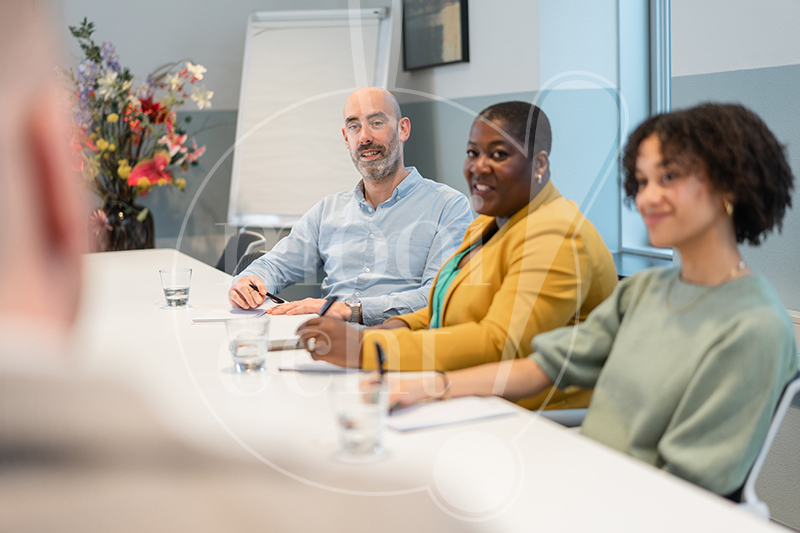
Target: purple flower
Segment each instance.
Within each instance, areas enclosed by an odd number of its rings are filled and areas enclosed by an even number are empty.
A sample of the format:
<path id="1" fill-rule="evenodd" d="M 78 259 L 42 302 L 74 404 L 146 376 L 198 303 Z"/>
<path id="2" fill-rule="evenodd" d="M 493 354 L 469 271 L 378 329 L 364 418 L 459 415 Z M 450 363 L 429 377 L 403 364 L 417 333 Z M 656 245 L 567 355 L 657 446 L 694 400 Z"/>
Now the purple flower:
<path id="1" fill-rule="evenodd" d="M 81 92 L 85 91 L 90 92 L 94 89 L 99 73 L 99 64 L 87 59 L 80 63 L 77 69 L 77 74 L 78 88 Z"/>
<path id="2" fill-rule="evenodd" d="M 112 43 L 108 42 L 103 42 L 100 49 L 101 58 L 106 62 L 108 68 L 112 71 L 117 73 L 121 73 L 122 69 L 119 63 L 119 58 Z"/>
<path id="3" fill-rule="evenodd" d="M 91 128 L 92 122 L 92 114 L 88 111 L 83 110 L 76 114 L 76 119 L 79 125 L 82 129 L 87 130 Z"/>
<path id="4" fill-rule="evenodd" d="M 138 87 L 138 89 L 135 96 L 141 100 L 146 100 L 153 97 L 155 92 L 155 79 L 153 75 L 149 74 L 147 78 L 145 83 Z"/>
<path id="5" fill-rule="evenodd" d="M 100 70 L 100 66 L 96 63 L 88 59 L 81 62 L 77 69 L 77 86 L 79 94 L 80 110 L 87 110 L 88 102 L 90 95 L 95 89 Z"/>

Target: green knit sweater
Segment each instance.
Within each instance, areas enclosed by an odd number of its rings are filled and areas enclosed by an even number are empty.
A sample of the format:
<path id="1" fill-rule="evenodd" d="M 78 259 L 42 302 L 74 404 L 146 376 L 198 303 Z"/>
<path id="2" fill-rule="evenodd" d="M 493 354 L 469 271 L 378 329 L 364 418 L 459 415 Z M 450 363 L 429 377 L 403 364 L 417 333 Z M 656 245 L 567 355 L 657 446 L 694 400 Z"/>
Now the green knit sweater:
<path id="1" fill-rule="evenodd" d="M 557 385 L 596 388 L 581 433 L 719 494 L 729 494 L 741 486 L 763 442 L 780 394 L 798 368 L 798 354 L 792 323 L 775 291 L 762 276 L 748 275 L 712 288 L 681 282 L 677 269 L 650 269 L 625 280 L 579 326 L 562 328 L 534 337 L 532 358 Z"/>

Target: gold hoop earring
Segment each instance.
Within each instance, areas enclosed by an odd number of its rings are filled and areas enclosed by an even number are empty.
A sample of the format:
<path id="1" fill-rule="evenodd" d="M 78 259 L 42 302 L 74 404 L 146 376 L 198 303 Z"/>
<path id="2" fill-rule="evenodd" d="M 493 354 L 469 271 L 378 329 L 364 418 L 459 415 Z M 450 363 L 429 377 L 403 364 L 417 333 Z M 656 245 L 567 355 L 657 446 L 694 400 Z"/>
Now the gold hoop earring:
<path id="1" fill-rule="evenodd" d="M 727 201 L 725 201 L 724 205 L 728 216 L 732 216 L 733 215 L 734 207 L 732 203 Z"/>

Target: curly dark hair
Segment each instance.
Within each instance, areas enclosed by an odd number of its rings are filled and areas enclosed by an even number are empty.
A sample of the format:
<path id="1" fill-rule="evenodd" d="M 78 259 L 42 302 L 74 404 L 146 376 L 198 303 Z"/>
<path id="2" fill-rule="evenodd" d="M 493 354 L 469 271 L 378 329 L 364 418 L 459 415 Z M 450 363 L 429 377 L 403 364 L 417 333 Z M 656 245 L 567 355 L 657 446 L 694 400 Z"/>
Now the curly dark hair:
<path id="1" fill-rule="evenodd" d="M 636 196 L 638 187 L 635 177 L 635 167 L 639 146 L 644 139 L 654 134 L 660 139 L 663 158 L 676 161 L 690 171 L 704 170 L 714 190 L 733 195 L 733 220 L 737 241 L 742 244 L 745 240 L 757 246 L 765 234 L 776 227 L 780 233 L 786 208 L 790 206 L 794 177 L 788 164 L 783 147 L 764 123 L 755 113 L 740 105 L 707 103 L 693 108 L 654 116 L 642 123 L 630 136 L 623 152 L 624 186 L 629 206 Z"/>
<path id="2" fill-rule="evenodd" d="M 500 121 L 504 123 L 504 128 L 508 134 L 513 135 L 523 145 L 529 159 L 539 152 L 544 151 L 549 155 L 551 149 L 552 137 L 551 129 L 549 120 L 543 111 L 537 106 L 527 102 L 519 101 L 509 101 L 495 104 L 481 111 L 479 116 L 491 121 Z M 526 150 L 532 144 L 533 150 Z"/>

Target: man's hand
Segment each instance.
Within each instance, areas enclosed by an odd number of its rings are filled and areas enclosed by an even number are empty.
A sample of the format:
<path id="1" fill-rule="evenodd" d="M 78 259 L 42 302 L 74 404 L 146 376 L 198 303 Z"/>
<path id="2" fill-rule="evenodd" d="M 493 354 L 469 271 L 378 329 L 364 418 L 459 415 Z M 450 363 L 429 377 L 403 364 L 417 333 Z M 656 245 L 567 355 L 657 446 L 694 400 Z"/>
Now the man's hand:
<path id="1" fill-rule="evenodd" d="M 228 295 L 230 303 L 236 307 L 243 309 L 249 309 L 258 307 L 265 301 L 267 290 L 262 280 L 255 276 L 247 276 L 236 281 L 230 289 Z M 250 285 L 253 284 L 259 289 L 256 292 Z"/>
<path id="2" fill-rule="evenodd" d="M 313 359 L 326 361 L 342 367 L 361 368 L 361 342 L 362 334 L 360 330 L 350 326 L 340 320 L 329 318 L 327 316 L 314 318 L 304 323 L 298 328 L 297 332 L 300 337 L 300 341 L 309 351 Z M 310 344 L 311 339 L 315 339 Z"/>
<path id="3" fill-rule="evenodd" d="M 267 314 L 280 315 L 318 314 L 326 300 L 322 299 L 306 298 L 306 299 L 275 306 L 266 310 Z M 336 318 L 343 321 L 349 320 L 351 313 L 351 309 L 342 302 L 335 302 L 324 315 L 327 317 Z"/>

